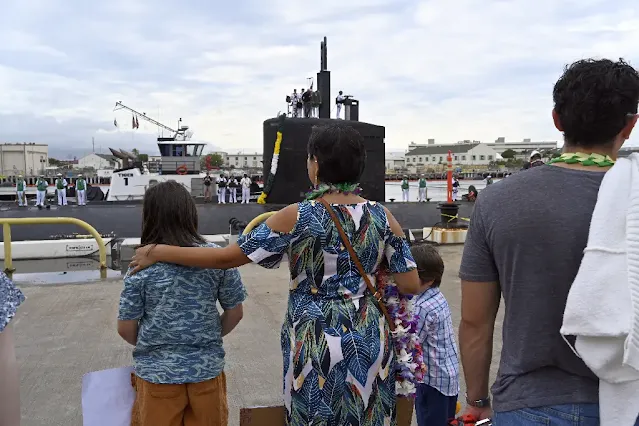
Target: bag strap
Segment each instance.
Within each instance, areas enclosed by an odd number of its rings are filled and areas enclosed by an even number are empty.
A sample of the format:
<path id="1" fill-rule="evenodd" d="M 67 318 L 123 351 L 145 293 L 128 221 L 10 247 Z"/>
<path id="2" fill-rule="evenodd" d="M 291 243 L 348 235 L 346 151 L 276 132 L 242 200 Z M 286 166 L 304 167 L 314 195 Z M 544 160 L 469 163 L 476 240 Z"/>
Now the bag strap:
<path id="1" fill-rule="evenodd" d="M 386 307 L 382 301 L 382 295 L 372 284 L 349 240 L 334 211 L 327 201 L 322 198 L 317 199 L 325 208 L 329 214 L 340 236 L 342 243 L 347 250 L 352 261 L 365 282 L 368 289 L 377 303 L 379 309 L 385 317 L 391 331 L 395 331 L 395 325 L 390 316 Z"/>

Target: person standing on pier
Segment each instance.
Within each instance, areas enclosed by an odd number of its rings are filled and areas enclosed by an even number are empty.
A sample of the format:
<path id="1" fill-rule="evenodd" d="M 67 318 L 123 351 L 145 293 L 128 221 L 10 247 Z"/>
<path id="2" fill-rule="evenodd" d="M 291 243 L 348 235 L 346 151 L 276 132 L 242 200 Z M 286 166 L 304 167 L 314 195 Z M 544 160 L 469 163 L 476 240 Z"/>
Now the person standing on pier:
<path id="1" fill-rule="evenodd" d="M 225 204 L 226 194 L 227 179 L 225 177 L 223 173 L 222 172 L 217 180 L 218 194 L 218 203 L 221 204 Z"/>
<path id="2" fill-rule="evenodd" d="M 203 179 L 204 189 L 204 201 L 207 202 L 211 202 L 212 198 L 212 178 L 211 178 L 209 170 L 206 170 L 206 175 Z"/>
<path id="3" fill-rule="evenodd" d="M 43 207 L 46 200 L 46 194 L 48 186 L 48 183 L 45 178 L 44 175 L 40 175 L 36 183 L 37 194 L 36 199 L 36 206 Z"/>
<path id="4" fill-rule="evenodd" d="M 250 199 L 250 192 L 251 180 L 246 173 L 245 173 L 240 181 L 240 184 L 242 192 L 242 198 L 241 202 L 244 203 L 248 204 Z"/>
<path id="5" fill-rule="evenodd" d="M 66 190 L 68 183 L 61 173 L 57 173 L 57 178 L 55 183 L 57 192 L 58 200 L 58 206 L 66 206 L 67 204 Z"/>
<path id="6" fill-rule="evenodd" d="M 120 299 L 117 327 L 118 334 L 129 344 L 134 345 L 133 356 L 135 373 L 132 380 L 136 395 L 132 410 L 132 426 L 164 426 L 187 425 L 227 426 L 228 422 L 228 408 L 223 337 L 233 331 L 243 317 L 243 306 L 247 293 L 237 269 L 190 268 L 169 263 L 159 263 L 138 274 L 126 273 Z M 183 247 L 197 247 L 220 248 L 212 243 L 208 243 L 198 232 L 198 217 L 196 205 L 190 193 L 179 182 L 167 181 L 150 187 L 144 195 L 141 244 L 170 244 Z M 218 301 L 224 313 L 219 315 L 217 305 Z"/>
<path id="7" fill-rule="evenodd" d="M 18 203 L 20 207 L 28 205 L 27 204 L 25 194 L 26 184 L 22 175 L 17 176 L 16 187 L 16 192 Z"/>
<path id="8" fill-rule="evenodd" d="M 86 206 L 86 185 L 87 187 L 86 181 L 83 176 L 82 174 L 78 174 L 78 178 L 76 182 L 75 189 L 76 187 L 76 196 L 77 204 L 80 206 Z"/>
<path id="9" fill-rule="evenodd" d="M 466 399 L 469 406 L 466 413 L 482 419 L 492 417 L 495 425 L 594 425 L 607 424 L 600 416 L 600 380 L 573 349 L 575 337 L 563 337 L 561 332 L 568 296 L 581 265 L 591 229 L 590 225 L 602 182 L 637 123 L 639 98 L 639 72 L 623 61 L 584 59 L 567 66 L 554 86 L 552 115 L 555 127 L 564 135 L 563 155 L 551 164 L 515 174 L 496 185 L 484 188 L 474 205 L 459 271 L 462 298 L 459 344 L 467 390 Z M 492 388 L 492 402 L 489 387 L 494 338 L 503 340 L 497 376 Z M 501 303 L 505 304 L 502 333 L 494 336 L 496 320 Z M 597 299 L 585 308 L 606 319 Z M 604 346 L 600 365 L 607 365 L 608 352 Z M 616 352 L 610 358 L 621 360 L 623 353 Z M 606 322 L 597 321 L 600 330 L 606 330 Z M 608 234 L 608 229 L 596 229 L 598 233 Z M 634 374 L 629 363 L 627 375 Z"/>
<path id="10" fill-rule="evenodd" d="M 453 202 L 457 201 L 458 194 L 459 190 L 459 186 L 460 186 L 459 182 L 455 176 L 453 176 L 452 181 L 452 198 Z"/>
<path id="11" fill-rule="evenodd" d="M 408 202 L 409 200 L 409 184 L 408 177 L 404 176 L 403 180 L 401 181 L 402 199 L 403 202 Z"/>
<path id="12" fill-rule="evenodd" d="M 396 424 L 396 387 L 395 372 L 396 358 L 390 334 L 390 327 L 375 296 L 374 286 L 369 277 L 378 270 L 382 261 L 386 262 L 399 291 L 405 294 L 417 294 L 421 287 L 416 265 L 400 225 L 385 206 L 360 197 L 359 183 L 366 163 L 365 139 L 351 126 L 330 125 L 314 127 L 307 146 L 307 170 L 313 188 L 306 200 L 286 206 L 250 232 L 224 248 L 191 247 L 157 244 L 138 248 L 131 262 L 131 273 L 144 273 L 144 269 L 158 262 L 196 267 L 229 269 L 253 262 L 265 268 L 278 268 L 288 252 L 290 275 L 288 308 L 281 331 L 283 362 L 283 395 L 287 425 L 346 425 L 379 426 Z"/>
<path id="13" fill-rule="evenodd" d="M 423 173 L 422 175 L 421 173 L 420 178 L 418 184 L 419 185 L 418 194 L 418 201 L 421 202 L 426 202 L 427 198 L 427 181 Z"/>
<path id="14" fill-rule="evenodd" d="M 237 203 L 237 189 L 239 185 L 237 180 L 234 176 L 230 176 L 228 181 L 229 203 Z"/>

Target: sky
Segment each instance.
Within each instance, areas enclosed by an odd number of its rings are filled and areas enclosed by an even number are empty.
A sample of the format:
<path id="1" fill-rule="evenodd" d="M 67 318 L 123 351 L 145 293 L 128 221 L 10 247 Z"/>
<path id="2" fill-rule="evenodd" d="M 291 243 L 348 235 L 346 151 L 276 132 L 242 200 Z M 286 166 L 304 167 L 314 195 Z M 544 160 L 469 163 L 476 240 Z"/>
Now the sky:
<path id="1" fill-rule="evenodd" d="M 386 126 L 386 151 L 404 151 L 410 142 L 425 143 L 430 137 L 443 144 L 468 139 L 490 142 L 503 135 L 507 141 L 534 140 L 562 140 L 551 121 L 552 87 L 567 63 L 586 57 L 622 58 L 639 67 L 639 8 L 634 0 L 618 0 L 613 3 L 596 0 L 427 0 L 234 0 L 93 0 L 3 0 L 0 18 L 0 142 L 36 142 L 49 144 L 50 155 L 62 158 L 80 157 L 94 150 L 104 152 L 111 147 L 157 154 L 157 127 L 140 120 L 140 129 L 131 130 L 131 113 L 112 110 L 117 100 L 174 128 L 179 118 L 194 131 L 194 139 L 210 143 L 208 150 L 262 152 L 262 121 L 286 110 L 285 97 L 295 88 L 300 89 L 320 68 L 320 40 L 328 36 L 328 67 L 332 75 L 332 101 L 340 89 L 360 100 L 360 120 Z M 629 142 L 639 146 L 639 135 Z"/>

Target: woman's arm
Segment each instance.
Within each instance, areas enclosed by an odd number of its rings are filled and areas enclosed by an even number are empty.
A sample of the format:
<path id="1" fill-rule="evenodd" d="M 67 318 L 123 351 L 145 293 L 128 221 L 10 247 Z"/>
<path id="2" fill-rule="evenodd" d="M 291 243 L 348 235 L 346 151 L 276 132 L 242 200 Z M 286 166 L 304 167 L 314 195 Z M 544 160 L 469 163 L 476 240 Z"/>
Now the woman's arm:
<path id="1" fill-rule="evenodd" d="M 203 247 L 180 247 L 164 245 L 148 246 L 138 248 L 129 266 L 134 268 L 131 273 L 133 274 L 157 262 L 171 263 L 186 266 L 213 269 L 228 269 L 241 266 L 251 262 L 251 261 L 236 243 L 223 248 Z M 287 233 L 292 231 L 297 220 L 297 204 L 286 207 L 267 219 L 266 224 L 274 231 Z"/>
<path id="2" fill-rule="evenodd" d="M 393 274 L 393 279 L 399 290 L 403 294 L 420 294 L 420 287 L 421 283 L 416 269 L 412 270 L 407 272 Z M 404 233 L 399 223 L 388 209 L 384 207 L 392 233 L 399 237 L 404 237 Z"/>

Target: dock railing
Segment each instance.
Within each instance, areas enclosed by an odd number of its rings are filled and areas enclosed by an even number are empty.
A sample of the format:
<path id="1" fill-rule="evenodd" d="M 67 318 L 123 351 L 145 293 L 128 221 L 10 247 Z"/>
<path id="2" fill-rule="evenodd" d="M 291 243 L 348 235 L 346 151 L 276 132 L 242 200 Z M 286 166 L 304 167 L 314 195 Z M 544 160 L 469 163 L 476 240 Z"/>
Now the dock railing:
<path id="1" fill-rule="evenodd" d="M 106 262 L 106 247 L 100 233 L 88 223 L 78 219 L 70 217 L 41 217 L 37 218 L 0 218 L 0 223 L 3 227 L 4 247 L 4 257 L 5 273 L 10 274 L 16 271 L 12 264 L 11 229 L 11 225 L 31 225 L 54 224 L 67 224 L 76 225 L 86 230 L 96 241 L 98 246 L 101 277 L 106 278 L 107 267 Z"/>

